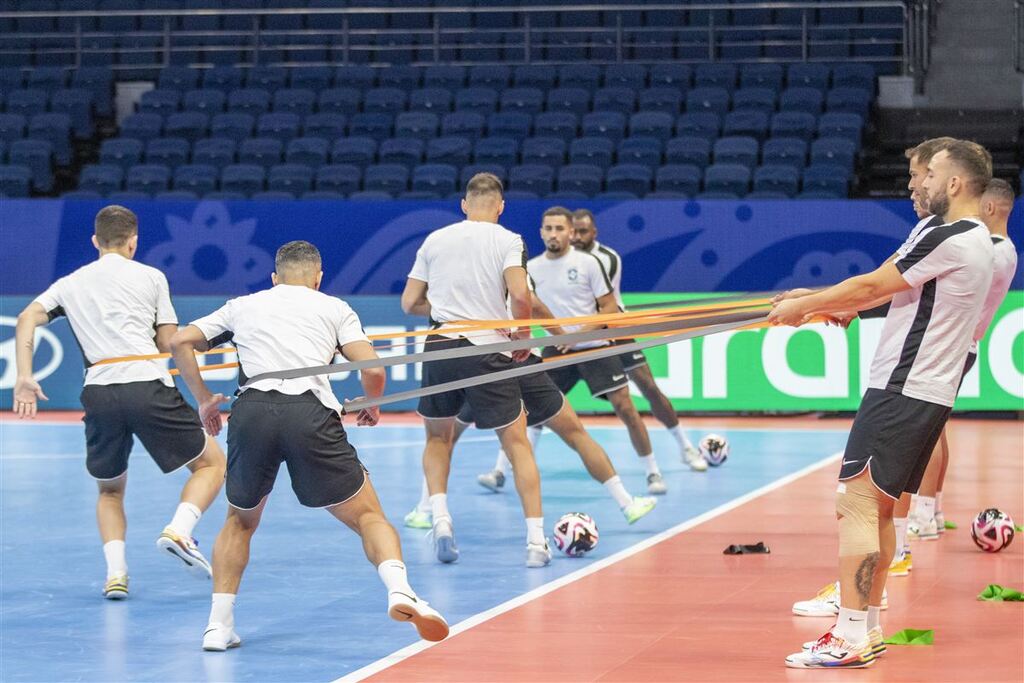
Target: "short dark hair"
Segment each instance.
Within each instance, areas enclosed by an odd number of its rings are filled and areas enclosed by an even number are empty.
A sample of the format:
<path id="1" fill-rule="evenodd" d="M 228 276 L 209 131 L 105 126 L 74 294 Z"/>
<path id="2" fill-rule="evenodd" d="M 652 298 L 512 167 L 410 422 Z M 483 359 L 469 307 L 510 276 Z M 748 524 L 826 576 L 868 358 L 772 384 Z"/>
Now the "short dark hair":
<path id="1" fill-rule="evenodd" d="M 956 139 L 951 137 L 939 137 L 926 140 L 915 146 L 906 149 L 904 153 L 906 159 L 911 161 L 916 157 L 919 164 L 928 164 L 934 155 L 943 149 L 948 144 L 956 141 Z"/>
<path id="2" fill-rule="evenodd" d="M 980 196 L 985 190 L 992 178 L 991 157 L 984 148 L 976 143 L 960 140 L 956 140 L 943 146 L 940 151 L 946 151 L 951 162 L 960 168 L 968 190 L 973 196 Z"/>
<path id="3" fill-rule="evenodd" d="M 471 177 L 466 186 L 466 197 L 496 194 L 500 197 L 503 197 L 503 186 L 502 182 L 498 176 L 492 173 L 486 172 L 478 173 Z"/>
<path id="4" fill-rule="evenodd" d="M 130 238 L 138 234 L 138 218 L 131 210 L 119 205 L 109 205 L 100 210 L 96 216 L 94 223 L 95 236 L 100 247 L 107 248 L 114 248 L 124 246 Z"/>
<path id="5" fill-rule="evenodd" d="M 571 223 L 573 219 L 573 213 L 565 207 L 559 206 L 549 207 L 542 215 L 542 219 L 551 216 L 557 216 L 566 218 Z"/>
<path id="6" fill-rule="evenodd" d="M 275 257 L 275 269 L 279 274 L 283 270 L 291 267 L 314 268 L 318 271 L 321 270 L 322 262 L 321 255 L 318 249 L 311 243 L 303 240 L 295 240 L 282 245 L 277 251 Z"/>
<path id="7" fill-rule="evenodd" d="M 581 208 L 573 211 L 572 216 L 574 220 L 579 220 L 588 219 L 596 225 L 596 220 L 592 211 L 585 208 Z"/>
<path id="8" fill-rule="evenodd" d="M 985 189 L 984 194 L 989 194 L 1012 204 L 1015 200 L 1015 194 L 1010 183 L 1003 179 L 999 178 L 993 178 L 988 184 Z"/>

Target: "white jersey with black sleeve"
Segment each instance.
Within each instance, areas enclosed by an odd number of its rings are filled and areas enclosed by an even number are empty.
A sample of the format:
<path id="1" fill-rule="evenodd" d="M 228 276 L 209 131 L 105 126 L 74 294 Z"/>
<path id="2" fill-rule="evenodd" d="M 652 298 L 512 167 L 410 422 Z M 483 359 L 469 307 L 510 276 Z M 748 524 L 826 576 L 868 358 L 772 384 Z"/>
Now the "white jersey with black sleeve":
<path id="1" fill-rule="evenodd" d="M 990 235 L 993 246 L 993 278 L 983 304 L 981 316 L 975 329 L 971 351 L 977 354 L 977 343 L 985 334 L 997 310 L 1008 292 L 1016 270 L 1018 260 L 1015 246 L 1009 238 L 998 235 Z"/>
<path id="2" fill-rule="evenodd" d="M 869 387 L 902 394 L 911 398 L 951 407 L 954 403 L 964 364 L 992 277 L 993 247 L 987 228 L 978 219 L 965 219 L 921 230 L 912 244 L 899 255 L 894 264 L 911 288 L 897 294 L 893 297 L 871 368 Z"/>
<path id="3" fill-rule="evenodd" d="M 522 238 L 498 224 L 467 220 L 436 230 L 428 236 L 418 251 L 409 278 L 427 283 L 426 297 L 431 307 L 431 321 L 438 324 L 463 321 L 512 319 L 506 301 L 508 293 L 504 277 L 505 270 L 512 267 L 526 267 L 527 253 Z M 464 334 L 448 333 L 441 335 L 451 338 L 463 336 L 476 345 L 508 341 L 508 337 L 496 331 L 482 331 Z"/>
<path id="4" fill-rule="evenodd" d="M 171 302 L 166 277 L 158 270 L 115 253 L 108 253 L 57 281 L 34 300 L 46 310 L 50 320 L 66 315 L 82 353 L 86 367 L 84 385 L 107 385 L 158 380 L 168 387 L 175 386 L 164 361 L 154 360 L 121 362 L 105 365 L 92 365 L 102 360 L 121 357 L 159 354 L 155 341 L 155 327 L 164 324 L 177 325 L 177 318 Z"/>
<path id="5" fill-rule="evenodd" d="M 264 373 L 328 364 L 344 345 L 354 342 L 368 341 L 357 314 L 344 301 L 304 286 L 279 284 L 269 289 L 230 300 L 220 309 L 191 323 L 201 331 L 211 346 L 232 342 L 238 352 L 240 386 L 246 384 L 248 378 Z M 298 395 L 310 391 L 328 408 L 339 411 L 342 407 L 332 390 L 327 374 L 295 379 L 264 379 L 251 384 L 243 390 L 276 391 L 289 395 Z"/>
<path id="6" fill-rule="evenodd" d="M 599 260 L 591 254 L 573 248 L 560 257 L 552 258 L 545 254 L 531 259 L 526 266 L 537 294 L 556 318 L 566 318 L 593 315 L 598 312 L 597 300 L 613 291 L 611 282 Z M 608 341 L 596 341 L 577 344 L 574 349 L 592 348 L 607 345 Z M 579 329 L 580 325 L 561 325 L 568 332 Z"/>
<path id="7" fill-rule="evenodd" d="M 601 263 L 611 283 L 617 304 L 620 310 L 625 311 L 624 304 L 621 293 L 622 267 L 622 260 L 620 255 L 613 249 L 595 240 L 587 252 L 596 257 Z"/>

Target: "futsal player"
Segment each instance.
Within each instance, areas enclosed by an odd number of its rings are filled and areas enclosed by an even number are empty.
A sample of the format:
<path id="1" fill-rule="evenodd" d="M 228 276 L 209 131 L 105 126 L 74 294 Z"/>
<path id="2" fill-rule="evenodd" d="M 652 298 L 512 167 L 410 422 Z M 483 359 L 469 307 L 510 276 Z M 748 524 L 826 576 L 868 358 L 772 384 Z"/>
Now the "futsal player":
<path id="1" fill-rule="evenodd" d="M 572 213 L 563 207 L 553 207 L 544 212 L 540 232 L 546 247 L 545 253 L 530 260 L 527 268 L 539 298 L 544 301 L 556 317 L 564 318 L 613 313 L 619 310 L 611 283 L 600 262 L 595 256 L 573 248 L 571 242 L 573 234 Z M 666 493 L 666 486 L 652 450 L 647 429 L 630 396 L 626 374 L 619 356 L 586 361 L 576 364 L 547 371 L 555 385 L 566 394 L 581 380 L 585 381 L 592 395 L 609 401 L 618 417 L 626 425 L 633 446 L 645 468 L 649 493 L 658 495 Z M 556 358 L 608 345 L 607 340 L 564 346 L 547 346 L 543 352 L 543 358 Z M 563 326 L 567 330 L 578 331 L 587 327 Z"/>
<path id="2" fill-rule="evenodd" d="M 864 309 L 892 297 L 881 340 L 873 361 L 870 380 L 849 437 L 839 477 L 836 508 L 839 521 L 841 603 L 837 623 L 809 649 L 786 657 L 788 668 L 856 668 L 873 664 L 876 650 L 884 650 L 879 617 L 881 598 L 895 543 L 892 521 L 894 503 L 904 491 L 917 491 L 929 457 L 950 412 L 982 304 L 992 278 L 993 249 L 987 228 L 978 219 L 980 197 L 991 178 L 991 169 L 975 148 L 959 140 L 946 145 L 931 159 L 921 190 L 928 205 L 945 223 L 922 230 L 897 259 L 868 274 L 852 278 L 823 291 L 778 301 L 768 319 L 773 324 L 799 326 L 819 315 Z"/>
<path id="3" fill-rule="evenodd" d="M 296 497 L 304 506 L 325 509 L 361 537 L 366 558 L 375 566 L 388 594 L 388 615 L 395 620 L 412 622 L 423 639 L 438 641 L 447 636 L 449 628 L 442 616 L 417 596 L 409 585 L 397 533 L 385 517 L 373 486 L 342 425 L 341 407 L 325 375 L 294 379 L 257 379 L 262 373 L 327 364 L 338 351 L 351 362 L 377 358 L 355 312 L 344 301 L 318 292 L 323 277 L 320 252 L 309 242 L 292 241 L 277 250 L 271 289 L 230 300 L 216 311 L 191 323 L 172 338 L 175 363 L 200 405 L 200 416 L 209 433 L 216 435 L 221 429 L 220 405 L 225 396 L 211 393 L 201 375 L 193 353 L 231 340 L 238 350 L 240 386 L 228 426 L 227 518 L 214 546 L 212 609 L 203 640 L 203 650 L 223 651 L 241 644 L 234 627 L 234 603 L 249 556 L 250 545 L 282 462 L 287 466 Z M 367 397 L 382 395 L 386 378 L 383 367 L 361 370 L 360 379 Z M 359 411 L 356 424 L 372 426 L 379 420 L 379 407 Z"/>
<path id="4" fill-rule="evenodd" d="M 117 601 L 129 596 L 129 580 L 125 547 L 126 518 L 124 505 L 129 455 L 136 435 L 164 474 L 186 467 L 191 471 L 173 517 L 157 539 L 157 545 L 199 577 L 210 578 L 210 565 L 191 536 L 196 524 L 220 491 L 225 471 L 224 456 L 218 444 L 204 432 L 196 412 L 184 400 L 162 362 L 146 359 L 98 365 L 99 361 L 122 357 L 155 355 L 169 350 L 170 339 L 177 330 L 177 320 L 170 298 L 166 277 L 158 270 L 133 260 L 138 248 L 138 220 L 132 211 L 112 204 L 100 210 L 95 219 L 92 242 L 100 257 L 57 281 L 23 310 L 16 323 L 16 354 L 17 378 L 14 390 L 14 411 L 21 417 L 35 417 L 38 399 L 48 400 L 32 373 L 35 328 L 66 316 L 82 353 L 86 369 L 82 394 L 86 443 L 86 469 L 98 484 L 97 520 L 107 567 L 103 596 Z"/>
<path id="5" fill-rule="evenodd" d="M 514 328 L 514 319 L 530 319 L 532 304 L 526 277 L 526 250 L 521 238 L 497 223 L 504 207 L 502 182 L 493 174 L 481 173 L 470 178 L 461 206 L 467 220 L 433 231 L 419 249 L 400 301 L 404 312 L 429 318 L 436 328 L 452 321 L 483 320 L 510 320 L 510 330 L 435 334 L 426 340 L 432 350 L 443 350 L 530 337 L 529 327 Z M 537 568 L 550 564 L 551 555 L 544 532 L 539 475 L 526 431 L 526 418 L 519 381 L 513 378 L 420 398 L 418 408 L 427 432 L 422 464 L 429 490 L 433 522 L 432 533 L 436 557 L 445 564 L 458 560 L 459 553 L 447 504 L 447 486 L 455 437 L 456 416 L 468 403 L 480 429 L 494 429 L 513 467 L 527 527 L 526 567 Z M 424 387 L 507 369 L 529 357 L 528 349 L 507 354 L 499 353 L 423 363 L 422 374 Z"/>

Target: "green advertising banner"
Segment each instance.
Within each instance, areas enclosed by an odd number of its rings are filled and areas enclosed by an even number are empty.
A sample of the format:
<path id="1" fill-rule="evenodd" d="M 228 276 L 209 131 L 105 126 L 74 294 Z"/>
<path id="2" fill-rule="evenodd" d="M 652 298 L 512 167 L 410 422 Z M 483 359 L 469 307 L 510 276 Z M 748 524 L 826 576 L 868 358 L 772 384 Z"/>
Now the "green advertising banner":
<path id="1" fill-rule="evenodd" d="M 817 324 L 799 328 L 781 327 L 719 334 L 646 350 L 650 365 L 660 387 L 679 411 L 856 411 L 866 387 L 871 360 L 882 330 L 883 320 L 856 321 L 846 330 Z M 1024 411 L 1024 291 L 1010 291 L 980 343 L 978 362 L 965 379 L 954 409 L 966 411 Z M 569 395 L 575 408 L 582 412 L 610 412 L 608 402 L 592 398 L 582 382 Z M 625 305 L 703 297 L 707 294 L 626 294 Z M 647 402 L 634 390 L 637 406 L 646 410 Z"/>

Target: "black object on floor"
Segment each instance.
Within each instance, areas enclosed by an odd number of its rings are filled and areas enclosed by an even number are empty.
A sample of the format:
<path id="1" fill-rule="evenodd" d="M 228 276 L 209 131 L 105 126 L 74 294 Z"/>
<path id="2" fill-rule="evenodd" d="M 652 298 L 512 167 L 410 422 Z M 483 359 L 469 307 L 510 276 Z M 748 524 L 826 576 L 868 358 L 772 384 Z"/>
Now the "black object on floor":
<path id="1" fill-rule="evenodd" d="M 742 545 L 736 544 L 728 546 L 723 552 L 723 554 L 731 555 L 752 554 L 770 554 L 770 550 L 763 542 L 759 542 L 751 545 Z"/>

